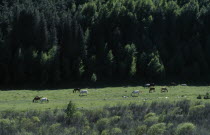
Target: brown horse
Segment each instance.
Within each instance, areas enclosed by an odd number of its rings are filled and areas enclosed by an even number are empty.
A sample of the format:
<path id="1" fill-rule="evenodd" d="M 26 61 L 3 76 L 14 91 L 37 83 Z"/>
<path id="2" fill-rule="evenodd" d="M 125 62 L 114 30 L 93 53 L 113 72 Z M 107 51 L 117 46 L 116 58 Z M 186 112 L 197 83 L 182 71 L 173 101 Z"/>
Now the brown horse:
<path id="1" fill-rule="evenodd" d="M 154 87 L 155 85 L 155 83 L 150 83 L 150 87 Z"/>
<path id="2" fill-rule="evenodd" d="M 161 88 L 161 93 L 164 92 L 168 92 L 168 89 L 166 87 L 162 87 L 164 88 Z"/>
<path id="3" fill-rule="evenodd" d="M 33 100 L 33 102 L 35 102 L 39 101 L 42 97 L 36 96 Z"/>
<path id="4" fill-rule="evenodd" d="M 74 88 L 73 93 L 76 93 L 76 91 L 80 92 L 80 88 Z"/>
<path id="5" fill-rule="evenodd" d="M 149 92 L 149 93 L 154 92 L 155 92 L 155 88 L 154 87 L 150 87 Z"/>

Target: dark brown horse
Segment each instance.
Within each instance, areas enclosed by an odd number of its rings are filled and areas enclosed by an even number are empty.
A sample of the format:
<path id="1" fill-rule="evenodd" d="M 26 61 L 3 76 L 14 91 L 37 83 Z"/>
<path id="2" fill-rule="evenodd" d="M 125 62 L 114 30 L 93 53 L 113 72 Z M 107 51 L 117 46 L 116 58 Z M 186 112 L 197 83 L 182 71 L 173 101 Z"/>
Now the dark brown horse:
<path id="1" fill-rule="evenodd" d="M 33 100 L 33 102 L 35 102 L 39 101 L 42 97 L 36 96 Z"/>
<path id="2" fill-rule="evenodd" d="M 161 93 L 164 92 L 168 92 L 168 89 L 166 87 L 162 87 L 164 88 L 161 88 Z"/>
<path id="3" fill-rule="evenodd" d="M 155 85 L 155 83 L 150 83 L 150 87 L 154 87 Z"/>
<path id="4" fill-rule="evenodd" d="M 79 93 L 81 89 L 79 88 L 74 88 L 73 93 L 76 93 L 77 90 Z"/>
<path id="5" fill-rule="evenodd" d="M 149 93 L 154 92 L 155 92 L 155 88 L 154 87 L 150 87 L 149 92 Z"/>

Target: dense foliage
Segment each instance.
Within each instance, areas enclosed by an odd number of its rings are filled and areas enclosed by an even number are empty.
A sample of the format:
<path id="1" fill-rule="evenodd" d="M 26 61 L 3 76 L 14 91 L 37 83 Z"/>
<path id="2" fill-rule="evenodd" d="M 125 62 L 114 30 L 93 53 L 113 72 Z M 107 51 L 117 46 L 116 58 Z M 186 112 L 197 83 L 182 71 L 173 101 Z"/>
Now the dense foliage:
<path id="1" fill-rule="evenodd" d="M 210 0 L 0 0 L 0 84 L 7 84 L 38 83 L 42 85 L 63 82 L 97 81 L 132 80 L 150 80 L 173 79 L 197 81 L 202 81 L 210 78 L 208 73 L 210 65 Z"/>
<path id="2" fill-rule="evenodd" d="M 0 112 L 0 134 L 5 135 L 37 135 L 35 134 L 44 135 L 68 135 L 70 134 L 79 135 L 83 134 L 88 135 L 209 135 L 210 131 L 209 127 L 210 121 L 209 123 L 210 113 L 209 115 L 210 107 L 209 103 L 204 104 L 191 102 L 188 100 L 183 100 L 174 103 L 162 102 L 154 102 L 150 104 L 144 103 L 140 105 L 132 104 L 125 106 L 120 105 L 112 107 L 107 106 L 102 109 L 96 108 L 92 110 L 77 109 L 72 113 L 72 109 L 75 108 L 74 103 L 70 102 L 66 110 L 57 110 L 36 111 L 16 112 L 10 111 Z M 68 111 L 72 114 L 71 116 Z"/>

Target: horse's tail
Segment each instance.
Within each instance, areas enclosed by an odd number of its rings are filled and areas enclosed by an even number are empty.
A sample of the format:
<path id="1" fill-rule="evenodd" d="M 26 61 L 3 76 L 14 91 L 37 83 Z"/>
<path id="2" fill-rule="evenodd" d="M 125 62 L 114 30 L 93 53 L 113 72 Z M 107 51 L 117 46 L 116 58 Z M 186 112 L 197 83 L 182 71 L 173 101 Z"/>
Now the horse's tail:
<path id="1" fill-rule="evenodd" d="M 34 99 L 31 101 L 34 102 Z"/>

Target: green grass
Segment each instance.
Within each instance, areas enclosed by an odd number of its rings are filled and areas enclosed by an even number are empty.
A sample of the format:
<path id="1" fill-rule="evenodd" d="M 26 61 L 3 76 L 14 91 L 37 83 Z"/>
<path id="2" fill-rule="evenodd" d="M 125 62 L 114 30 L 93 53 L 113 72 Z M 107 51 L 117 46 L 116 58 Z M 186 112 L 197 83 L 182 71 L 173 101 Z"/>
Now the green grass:
<path id="1" fill-rule="evenodd" d="M 161 93 L 159 89 L 163 86 L 156 86 L 156 92 L 152 93 L 149 93 L 149 89 L 138 86 L 135 87 L 111 87 L 92 89 L 88 89 L 88 96 L 79 96 L 79 93 L 73 93 L 72 89 L 45 90 L 38 91 L 32 90 L 20 90 L 4 91 L 0 91 L 0 111 L 10 110 L 23 111 L 36 109 L 39 110 L 53 109 L 58 108 L 56 109 L 66 108 L 66 107 L 70 100 L 74 102 L 78 108 L 94 109 L 102 107 L 105 105 L 113 106 L 119 104 L 125 104 L 136 103 L 138 104 L 146 102 L 159 101 L 165 101 L 172 102 L 184 99 L 188 99 L 194 101 L 206 102 L 210 102 L 210 100 L 198 99 L 196 98 L 199 94 L 204 95 L 208 92 L 210 92 L 210 86 L 198 86 L 200 87 L 192 86 L 182 86 L 168 87 L 169 91 L 168 93 Z M 49 103 L 32 103 L 33 98 L 38 95 L 39 96 L 47 97 L 49 99 Z M 134 90 L 139 90 L 143 92 L 137 97 L 131 97 L 131 92 Z M 129 96 L 128 98 L 124 98 L 121 96 Z"/>

